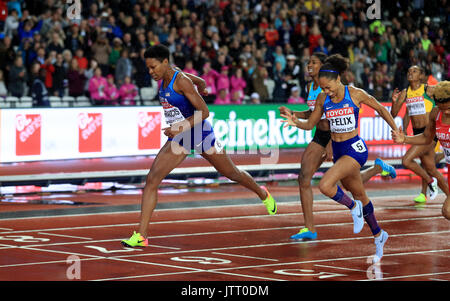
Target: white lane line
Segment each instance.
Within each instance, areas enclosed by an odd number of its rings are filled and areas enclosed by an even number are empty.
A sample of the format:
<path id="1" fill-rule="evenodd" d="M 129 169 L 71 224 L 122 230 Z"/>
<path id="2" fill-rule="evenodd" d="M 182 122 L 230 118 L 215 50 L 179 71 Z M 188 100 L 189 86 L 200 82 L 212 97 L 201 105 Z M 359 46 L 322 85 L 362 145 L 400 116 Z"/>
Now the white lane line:
<path id="1" fill-rule="evenodd" d="M 318 263 L 332 261 L 342 261 L 358 259 L 366 259 L 371 256 L 352 256 L 354 257 L 331 258 L 303 261 L 284 262 L 269 264 L 265 264 L 246 266 L 215 269 L 216 271 L 220 270 L 221 271 L 225 270 L 242 269 L 246 269 L 266 267 L 273 267 L 285 265 L 296 265 L 308 263 L 308 264 L 313 263 Z M 408 255 L 432 253 L 439 252 L 443 252 L 450 251 L 450 249 L 446 249 L 442 250 L 435 250 L 412 252 L 407 252 L 390 254 L 386 254 L 382 257 L 404 256 Z M 383 258 L 380 263 L 383 264 Z"/>
<path id="2" fill-rule="evenodd" d="M 279 261 L 278 259 L 274 259 L 261 257 L 257 257 L 244 255 L 232 254 L 226 253 L 214 252 L 211 254 L 216 254 L 220 255 L 231 256 L 243 258 L 247 258 L 260 260 L 275 261 Z"/>
<path id="3" fill-rule="evenodd" d="M 230 270 L 238 270 L 258 268 L 275 267 L 287 265 L 297 265 L 315 263 L 319 263 L 333 261 L 345 261 L 359 259 L 367 259 L 369 256 L 353 256 L 355 257 L 332 258 L 313 260 L 305 261 L 283 262 L 276 263 L 270 264 L 264 264 L 248 266 L 234 267 L 223 268 L 195 271 L 183 272 L 177 273 L 157 274 L 157 276 L 182 274 L 191 273 L 205 272 L 214 273 L 218 273 L 227 274 L 235 276 L 240 276 L 257 278 L 261 278 L 263 277 L 242 274 L 227 272 Z M 434 250 L 415 252 L 406 252 L 395 254 L 388 254 L 384 256 L 404 256 L 414 254 L 423 254 L 439 252 L 443 252 L 450 251 L 450 249 L 446 249 L 444 250 Z M 116 280 L 131 279 L 135 277 L 131 276 L 127 276 L 125 277 L 120 277 L 104 279 L 98 279 L 101 280 Z M 151 277 L 156 274 L 152 274 L 148 275 L 136 276 L 136 278 L 147 277 Z M 268 278 L 264 277 L 265 280 L 276 280 L 283 281 L 282 279 Z M 424 274 L 425 275 L 434 275 L 450 273 L 449 271 L 444 273 Z M 406 276 L 400 276 L 396 277 L 391 277 L 392 279 L 397 278 L 408 277 Z M 368 271 L 357 270 L 365 273 Z M 367 279 L 362 279 L 362 281 L 367 281 Z M 386 279 L 391 279 L 389 278 L 383 278 Z"/>
<path id="4" fill-rule="evenodd" d="M 163 224 L 186 223 L 195 222 L 218 221 L 224 221 L 240 219 L 253 218 L 270 218 L 274 219 L 288 216 L 303 215 L 301 212 L 293 212 L 291 213 L 280 213 L 274 216 L 270 216 L 266 214 L 224 217 L 203 218 L 191 219 L 172 220 L 164 221 L 157 221 L 150 223 L 153 225 Z M 93 229 L 100 228 L 123 227 L 136 226 L 136 223 L 127 223 L 123 224 L 109 224 L 105 225 L 85 226 L 70 227 L 58 228 L 38 229 L 34 230 L 20 230 L 4 232 L 0 232 L 0 234 L 12 234 L 25 232 L 29 233 L 46 231 L 47 232 L 57 231 L 74 230 Z M 348 214 L 348 209 L 339 209 L 337 210 L 318 211 L 314 213 L 315 215 L 322 214 L 331 214 L 344 213 Z M 439 216 L 427 217 L 422 217 L 423 219 L 432 218 L 443 218 L 440 214 Z M 396 221 L 394 220 L 379 220 L 379 222 L 392 221 Z"/>
<path id="5" fill-rule="evenodd" d="M 336 269 L 352 271 L 361 272 L 367 273 L 367 270 L 362 270 L 358 269 L 348 268 L 332 266 L 316 264 L 314 266 L 329 268 Z M 386 274 L 388 273 L 383 273 Z"/>
<path id="6" fill-rule="evenodd" d="M 54 253 L 68 255 L 73 255 L 85 257 L 88 257 L 92 260 L 96 259 L 101 260 L 110 260 L 128 262 L 141 264 L 152 265 L 175 268 L 191 270 L 198 271 L 203 271 L 200 269 L 192 268 L 188 267 L 172 265 L 165 264 L 161 263 L 141 261 L 134 260 L 130 259 L 115 257 L 114 256 L 110 257 L 78 253 L 76 252 L 71 252 L 56 250 L 52 250 L 35 248 L 25 247 L 21 247 L 21 249 L 31 250 L 43 252 Z M 23 265 L 31 265 L 31 263 L 27 264 L 20 264 Z M 16 265 L 8 265 L 8 267 L 14 266 Z M 36 262 L 35 264 L 40 264 L 40 262 Z M 7 266 L 0 266 L 2 268 Z M 85 260 L 84 258 L 79 260 Z"/>
<path id="7" fill-rule="evenodd" d="M 65 217 L 63 218 L 74 217 L 81 217 L 96 215 L 110 215 L 119 214 L 140 213 L 140 210 L 131 210 L 127 211 L 107 212 L 80 213 L 78 214 L 58 215 L 38 216 L 30 217 L 26 217 L 8 218 L 0 219 L 0 222 L 4 221 L 31 219 L 54 218 L 58 218 Z M 242 208 L 243 207 L 257 206 L 260 207 L 260 204 L 230 204 L 228 205 L 213 205 L 197 207 L 175 208 L 159 208 L 155 210 L 155 212 L 160 211 L 188 210 L 209 209 L 227 208 L 236 207 Z M 394 194 L 389 196 L 369 196 L 370 200 L 374 201 L 377 200 L 388 200 L 411 199 L 417 196 L 417 194 L 408 194 L 396 195 Z M 293 195 L 288 197 L 293 197 L 293 201 L 285 201 L 280 203 L 279 206 L 288 205 L 298 204 L 298 195 Z M 319 198 L 314 202 L 330 202 L 330 204 L 336 204 L 332 200 L 327 198 L 322 195 L 314 195 Z M 382 208 L 375 205 L 375 210 L 380 209 L 388 209 L 389 207 Z M 399 207 L 402 209 L 410 209 L 412 208 L 404 206 L 406 207 Z M 427 207 L 424 209 L 433 209 Z M 396 207 L 392 209 L 399 209 Z M 437 197 L 440 198 L 441 194 Z"/>
<path id="8" fill-rule="evenodd" d="M 216 235 L 230 234 L 237 233 L 248 232 L 275 231 L 291 229 L 297 229 L 299 226 L 289 226 L 285 227 L 281 227 L 263 228 L 265 229 L 257 228 L 232 230 L 209 232 L 189 233 L 169 234 L 171 235 L 150 236 L 148 241 L 164 238 L 191 237 L 195 236 Z M 425 221 L 437 220 L 444 219 L 440 216 L 436 217 L 429 217 L 407 218 L 403 219 L 383 220 L 379 221 L 380 225 L 381 224 L 392 222 L 398 222 Z M 84 244 L 84 241 L 77 241 L 73 242 L 56 243 L 40 244 L 35 244 L 27 245 L 27 247 L 40 247 L 68 245 Z M 335 223 L 316 225 L 317 228 L 326 227 L 332 227 L 352 225 L 352 222 L 345 222 L 341 223 Z M 116 241 L 120 240 L 117 238 L 115 239 L 95 240 L 95 242 L 99 243 Z M 405 235 L 417 235 L 415 232 L 410 234 L 402 234 Z M 45 231 L 58 231 L 55 229 L 49 229 Z M 296 241 L 292 241 L 289 243 L 303 243 Z M 316 240 L 313 242 L 324 241 L 322 240 Z M 156 245 L 152 245 L 150 242 L 150 246 L 158 246 Z M 234 219 L 234 217 L 230 217 L 229 219 Z M 332 239 L 325 241 L 334 241 Z M 28 233 L 32 231 L 24 231 Z M 390 234 L 390 236 L 396 236 Z M 430 232 L 424 232 L 427 233 L 432 233 Z M 172 247 L 166 247 L 169 248 L 174 248 Z M 446 233 L 445 231 L 442 233 Z"/>
<path id="9" fill-rule="evenodd" d="M 38 234 L 40 234 L 52 236 L 62 237 L 69 238 L 73 238 L 87 240 L 92 240 L 92 238 L 83 237 L 77 236 L 66 235 L 60 234 L 50 233 L 42 232 L 38 232 Z"/>
<path id="10" fill-rule="evenodd" d="M 408 278 L 421 277 L 431 276 L 442 275 L 450 274 L 450 272 L 437 272 L 435 273 L 418 274 L 410 275 L 397 276 L 389 277 L 383 277 L 382 281 L 383 280 L 402 279 Z M 363 280 L 359 280 L 362 281 L 372 281 L 377 279 L 365 279 Z M 445 281 L 444 279 L 443 281 Z"/>

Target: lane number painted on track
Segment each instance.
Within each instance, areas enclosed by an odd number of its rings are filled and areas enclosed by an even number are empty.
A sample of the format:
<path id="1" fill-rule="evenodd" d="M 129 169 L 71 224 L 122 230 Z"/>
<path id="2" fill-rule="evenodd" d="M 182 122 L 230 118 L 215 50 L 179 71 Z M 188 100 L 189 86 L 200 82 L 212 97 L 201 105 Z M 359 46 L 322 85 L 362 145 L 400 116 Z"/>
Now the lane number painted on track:
<path id="1" fill-rule="evenodd" d="M 232 262 L 232 261 L 224 259 L 210 257 L 196 256 L 183 256 L 179 257 L 173 257 L 170 259 L 174 261 L 187 262 L 196 262 L 200 264 L 206 264 L 204 265 L 215 264 L 228 264 Z"/>
<path id="2" fill-rule="evenodd" d="M 50 241 L 50 239 L 46 238 L 39 238 L 31 236 L 25 235 L 10 235 L 6 236 L 0 236 L 0 240 L 8 240 L 16 242 L 30 243 L 39 242 L 43 242 Z"/>
<path id="3" fill-rule="evenodd" d="M 278 270 L 274 271 L 275 274 L 279 274 L 283 275 L 301 277 L 316 277 L 320 279 L 324 279 L 336 277 L 343 277 L 348 275 L 326 272 L 317 272 L 313 270 L 305 269 L 286 269 L 284 270 Z"/>

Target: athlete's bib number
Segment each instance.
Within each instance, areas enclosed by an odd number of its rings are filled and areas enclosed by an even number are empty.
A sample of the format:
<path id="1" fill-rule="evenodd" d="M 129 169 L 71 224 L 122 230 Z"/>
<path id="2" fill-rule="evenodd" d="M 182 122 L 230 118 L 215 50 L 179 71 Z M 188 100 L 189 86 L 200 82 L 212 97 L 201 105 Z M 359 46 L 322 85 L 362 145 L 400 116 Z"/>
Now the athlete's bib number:
<path id="1" fill-rule="evenodd" d="M 410 116 L 421 115 L 427 114 L 426 113 L 426 109 L 423 97 L 421 96 L 422 97 L 418 97 L 408 98 L 406 103 L 408 110 Z"/>
<path id="2" fill-rule="evenodd" d="M 357 141 L 352 144 L 351 145 L 354 150 L 359 153 L 362 153 L 366 151 L 366 148 L 362 140 L 359 140 Z"/>
<path id="3" fill-rule="evenodd" d="M 445 147 L 442 147 L 445 157 L 446 163 L 449 164 L 450 164 L 450 149 Z"/>

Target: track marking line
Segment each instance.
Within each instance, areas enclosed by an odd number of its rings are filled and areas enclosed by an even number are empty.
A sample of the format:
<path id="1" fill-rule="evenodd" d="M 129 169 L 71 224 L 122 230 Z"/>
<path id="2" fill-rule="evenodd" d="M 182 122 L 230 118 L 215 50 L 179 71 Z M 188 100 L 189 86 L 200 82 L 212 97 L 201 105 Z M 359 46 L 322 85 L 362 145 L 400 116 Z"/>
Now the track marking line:
<path id="1" fill-rule="evenodd" d="M 367 270 L 362 270 L 358 269 L 348 268 L 332 266 L 316 264 L 313 266 L 328 268 L 338 269 L 351 271 L 362 272 L 367 273 Z M 387 273 L 382 273 L 385 274 L 389 274 Z"/>
<path id="2" fill-rule="evenodd" d="M 30 217 L 26 217 L 8 218 L 0 219 L 0 221 L 20 220 L 27 219 L 55 218 L 68 217 L 82 217 L 94 215 L 108 215 L 121 214 L 136 213 L 140 213 L 140 210 L 131 210 L 127 211 L 107 212 L 79 213 L 81 214 L 54 215 L 38 216 Z M 173 208 L 159 208 L 155 209 L 155 212 L 160 211 L 187 210 L 210 209 L 214 209 L 226 207 L 226 208 L 235 207 L 252 207 L 256 206 L 259 207 L 262 205 L 254 203 L 255 204 L 240 204 L 218 205 L 212 205 L 197 207 Z M 416 197 L 418 194 L 410 194 L 394 195 L 389 196 L 373 196 L 369 195 L 370 200 L 402 200 Z M 321 194 L 315 194 L 314 197 L 315 197 L 314 202 L 326 202 L 335 203 L 331 199 L 326 197 Z M 296 194 L 294 199 L 292 201 L 288 201 L 278 202 L 281 207 L 284 204 L 290 205 L 295 204 L 299 204 L 299 200 Z M 409 207 L 401 207 L 402 209 L 406 209 Z M 438 197 L 442 196 L 442 194 L 439 194 Z M 376 209 L 380 207 L 375 207 Z M 294 195 L 291 196 L 294 198 Z M 444 197 L 442 201 L 445 199 Z"/>
<path id="3" fill-rule="evenodd" d="M 92 240 L 92 238 L 89 238 L 77 236 L 65 235 L 61 234 L 49 233 L 43 232 L 39 232 L 36 234 L 41 234 L 45 235 L 61 237 L 69 238 L 73 238 L 87 240 Z"/>
<path id="4" fill-rule="evenodd" d="M 166 238 L 188 237 L 208 235 L 217 235 L 239 233 L 246 232 L 277 231 L 281 230 L 294 229 L 298 228 L 298 226 L 285 226 L 287 227 L 268 228 L 244 229 L 209 232 L 189 233 L 172 234 L 168 235 L 152 236 L 148 237 L 149 241 L 157 239 Z M 438 220 L 443 217 L 420 217 L 418 218 L 411 218 L 388 220 L 380 220 L 379 223 L 398 222 L 408 222 L 420 220 Z M 59 246 L 66 245 L 83 244 L 87 242 L 83 241 L 76 241 L 74 242 L 53 243 L 43 244 L 31 244 L 23 247 L 36 247 Z M 316 225 L 317 228 L 326 227 L 332 227 L 352 225 L 354 224 L 351 222 L 344 222 L 342 223 L 336 223 Z M 118 239 L 113 239 L 97 240 L 94 242 L 100 243 L 107 242 L 111 242 L 121 240 L 117 238 Z M 179 250 L 181 248 L 158 245 L 149 244 L 150 246 L 166 248 Z M 307 243 L 310 241 L 291 241 L 288 243 Z M 329 241 L 333 241 L 333 238 L 328 240 L 315 240 L 310 242 Z M 409 234 L 401 234 L 404 235 L 418 235 L 415 233 L 411 233 Z M 28 233 L 33 231 L 28 231 L 24 230 L 19 232 L 24 232 Z M 58 229 L 48 229 L 52 231 L 56 231 Z M 391 237 L 395 237 L 395 234 L 390 234 Z M 12 245 L 4 245 L 14 247 L 16 247 Z M 444 234 L 449 231 L 443 231 Z M 429 233 L 434 234 L 434 231 Z"/>
<path id="5" fill-rule="evenodd" d="M 215 254 L 227 256 L 231 256 L 243 258 L 257 259 L 260 260 L 274 261 L 278 262 L 279 261 L 278 259 L 274 259 L 268 258 L 258 257 L 243 255 L 234 254 L 224 253 L 216 252 L 212 252 L 212 254 Z"/>
<path id="6" fill-rule="evenodd" d="M 383 277 L 382 281 L 383 280 L 402 279 L 408 278 L 419 277 L 431 276 L 442 275 L 450 274 L 450 272 L 438 272 L 436 273 L 417 274 L 411 275 L 396 276 L 390 277 Z M 363 280 L 358 280 L 361 281 L 372 281 L 376 279 L 365 279 Z"/>
<path id="7" fill-rule="evenodd" d="M 275 219 L 288 216 L 303 215 L 303 213 L 299 212 L 294 212 L 290 213 L 280 213 L 276 215 L 272 216 L 265 214 L 248 215 L 242 216 L 218 217 L 208 218 L 186 219 L 179 220 L 157 221 L 150 223 L 154 225 L 196 222 L 217 221 L 231 220 L 251 218 L 270 218 Z M 25 232 L 27 233 L 47 231 L 46 232 L 56 231 L 75 230 L 118 227 L 123 227 L 136 226 L 136 223 L 126 223 L 124 224 L 109 224 L 105 225 L 85 226 L 72 227 L 56 228 L 42 229 L 32 230 L 34 229 L 26 230 L 19 230 L 4 232 L 0 232 L 0 234 L 13 234 Z M 326 214 L 347 213 L 348 215 L 349 209 L 339 209 L 335 210 L 319 211 L 314 213 L 315 215 L 322 214 Z M 425 217 L 413 218 L 416 219 L 443 218 L 440 214 L 439 216 Z M 397 220 L 381 220 L 378 222 L 392 221 L 396 221 L 409 220 L 407 219 L 399 219 Z"/>

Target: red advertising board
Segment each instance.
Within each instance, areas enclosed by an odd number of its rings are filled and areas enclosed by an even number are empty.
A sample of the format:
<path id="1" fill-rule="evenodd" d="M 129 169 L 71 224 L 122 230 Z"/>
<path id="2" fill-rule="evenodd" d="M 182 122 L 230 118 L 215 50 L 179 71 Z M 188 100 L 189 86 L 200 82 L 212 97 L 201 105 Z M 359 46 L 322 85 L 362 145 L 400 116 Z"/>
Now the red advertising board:
<path id="1" fill-rule="evenodd" d="M 138 150 L 151 149 L 159 149 L 161 146 L 161 112 L 138 112 Z"/>
<path id="2" fill-rule="evenodd" d="M 79 140 L 79 153 L 90 152 L 102 152 L 102 125 L 103 119 L 102 113 L 80 113 L 78 116 Z"/>
<path id="3" fill-rule="evenodd" d="M 391 129 L 387 122 L 373 109 L 366 105 L 362 104 L 360 109 L 359 116 L 358 126 L 359 130 L 359 136 L 365 141 L 367 145 L 378 145 L 393 144 L 391 133 Z M 406 111 L 406 106 L 403 106 L 399 112 L 396 118 L 397 127 L 398 126 L 402 125 L 402 120 L 405 115 Z M 391 109 L 391 103 L 383 103 L 383 104 L 390 113 Z M 410 123 L 407 129 L 408 135 L 412 135 L 412 128 Z"/>
<path id="4" fill-rule="evenodd" d="M 37 155 L 41 155 L 41 126 L 42 118 L 40 114 L 16 114 L 16 156 Z"/>

